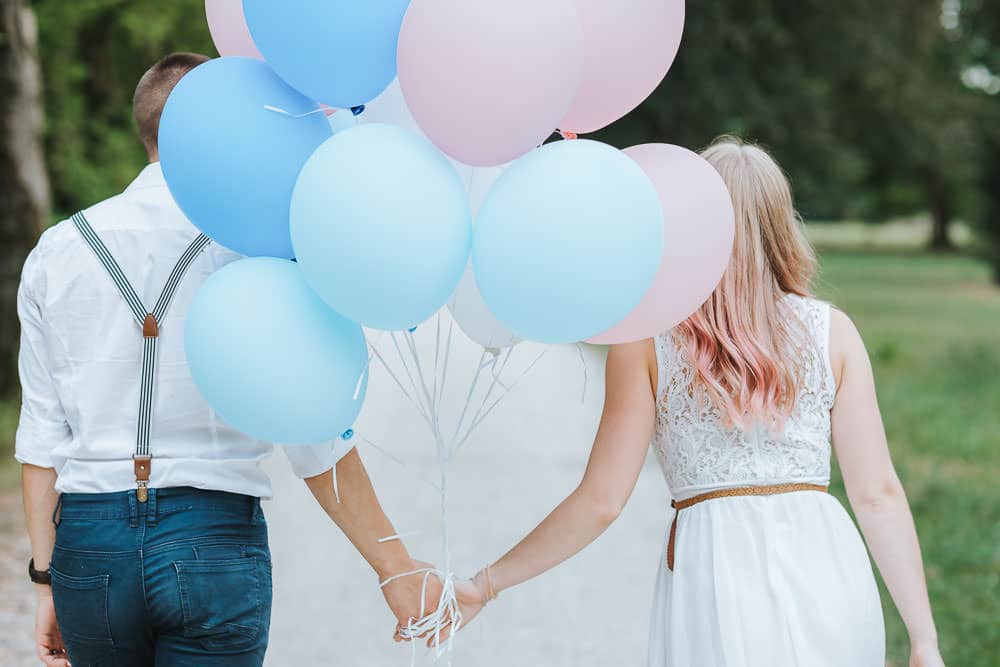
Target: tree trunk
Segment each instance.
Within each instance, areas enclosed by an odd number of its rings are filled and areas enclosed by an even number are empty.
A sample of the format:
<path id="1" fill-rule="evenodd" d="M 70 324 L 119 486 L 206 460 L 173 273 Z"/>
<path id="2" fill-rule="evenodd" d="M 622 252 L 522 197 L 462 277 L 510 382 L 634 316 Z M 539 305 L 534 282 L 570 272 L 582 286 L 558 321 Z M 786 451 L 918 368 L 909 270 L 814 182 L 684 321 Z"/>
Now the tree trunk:
<path id="1" fill-rule="evenodd" d="M 16 293 L 23 261 L 42 229 L 48 216 L 49 186 L 42 145 L 43 122 L 41 78 L 37 57 L 37 26 L 33 11 L 21 0 L 0 0 L 0 318 L 0 398 L 10 395 L 17 387 L 15 364 L 19 335 L 18 321 L 16 315 Z"/>
<path id="2" fill-rule="evenodd" d="M 932 218 L 932 233 L 929 246 L 931 250 L 940 251 L 955 249 L 950 237 L 950 229 L 953 216 L 953 206 L 951 189 L 939 173 L 933 172 L 927 177 L 927 189 Z"/>

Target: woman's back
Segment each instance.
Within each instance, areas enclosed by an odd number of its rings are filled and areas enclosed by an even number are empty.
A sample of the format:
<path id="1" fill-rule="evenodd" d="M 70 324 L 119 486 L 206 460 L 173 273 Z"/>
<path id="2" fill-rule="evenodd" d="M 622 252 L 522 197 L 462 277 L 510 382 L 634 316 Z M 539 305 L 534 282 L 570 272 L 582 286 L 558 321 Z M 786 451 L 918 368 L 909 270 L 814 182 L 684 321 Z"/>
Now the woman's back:
<path id="1" fill-rule="evenodd" d="M 797 356 L 801 361 L 799 385 L 792 412 L 779 428 L 757 423 L 745 427 L 728 425 L 723 413 L 696 388 L 696 370 L 687 357 L 687 349 L 677 329 L 655 338 L 658 371 L 656 429 L 653 446 L 673 496 L 682 499 L 720 488 L 797 483 L 828 484 L 830 474 L 830 414 L 836 391 L 829 353 L 830 305 L 812 298 L 788 295 L 781 300 L 780 311 L 800 345 Z"/>

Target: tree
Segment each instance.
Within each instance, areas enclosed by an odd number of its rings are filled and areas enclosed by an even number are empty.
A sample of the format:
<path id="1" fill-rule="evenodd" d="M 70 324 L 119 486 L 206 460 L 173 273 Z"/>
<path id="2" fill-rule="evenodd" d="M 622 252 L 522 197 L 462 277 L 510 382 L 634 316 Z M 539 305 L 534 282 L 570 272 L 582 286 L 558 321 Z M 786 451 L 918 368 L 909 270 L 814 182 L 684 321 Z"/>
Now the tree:
<path id="1" fill-rule="evenodd" d="M 36 56 L 37 28 L 33 11 L 20 0 L 0 0 L 0 194 L 0 314 L 0 392 L 0 397 L 6 397 L 14 391 L 17 385 L 14 360 L 18 346 L 19 331 L 16 316 L 16 293 L 23 261 L 38 236 L 48 215 L 49 187 L 42 148 L 43 119 L 40 75 Z"/>
<path id="2" fill-rule="evenodd" d="M 192 51 L 215 55 L 207 26 L 204 0 L 131 0 L 89 0 L 71 3 L 64 0 L 36 0 L 48 113 L 46 142 L 48 165 L 53 182 L 53 204 L 61 217 L 121 191 L 146 162 L 145 151 L 138 140 L 131 111 L 132 95 L 137 82 L 147 68 L 171 51 Z"/>
<path id="3" fill-rule="evenodd" d="M 961 210 L 974 173 L 968 156 L 977 145 L 968 92 L 960 83 L 954 36 L 942 25 L 941 0 L 873 3 L 867 0 L 752 0 L 737 3 L 720 0 L 705 0 L 689 7 L 684 45 L 665 83 L 631 117 L 602 136 L 622 145 L 653 137 L 698 149 L 718 134 L 733 133 L 767 144 L 791 176 L 798 204 L 807 218 L 877 220 L 929 210 L 935 221 L 935 246 L 948 244 L 948 226 Z"/>
<path id="4" fill-rule="evenodd" d="M 993 267 L 995 283 L 1000 284 L 1000 6 L 993 0 L 966 0 L 960 4 L 960 26 L 965 47 L 965 81 L 977 92 L 980 104 L 979 117 L 983 149 L 981 164 L 980 183 L 983 200 L 982 212 L 979 219 L 985 242 L 987 258 Z"/>

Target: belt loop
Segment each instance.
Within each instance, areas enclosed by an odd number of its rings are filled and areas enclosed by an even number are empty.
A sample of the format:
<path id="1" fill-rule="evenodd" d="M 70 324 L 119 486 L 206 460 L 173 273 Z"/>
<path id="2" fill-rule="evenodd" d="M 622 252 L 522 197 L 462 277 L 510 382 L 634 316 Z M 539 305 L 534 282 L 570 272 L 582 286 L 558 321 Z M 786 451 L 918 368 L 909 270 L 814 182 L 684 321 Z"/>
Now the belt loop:
<path id="1" fill-rule="evenodd" d="M 146 522 L 147 526 L 156 526 L 158 516 L 157 495 L 157 489 L 153 488 L 146 491 L 148 492 L 146 507 Z"/>
<path id="2" fill-rule="evenodd" d="M 63 503 L 63 494 L 59 494 L 56 505 L 53 511 L 52 518 L 53 525 L 58 528 L 61 522 L 61 511 Z"/>
<path id="3" fill-rule="evenodd" d="M 129 507 L 129 524 L 131 528 L 138 528 L 139 523 L 138 520 L 138 505 L 136 497 L 136 490 L 130 490 L 127 495 Z"/>
<path id="4" fill-rule="evenodd" d="M 260 506 L 260 499 L 255 497 L 250 498 L 249 506 L 250 510 L 249 515 L 249 526 L 257 526 L 257 516 L 258 510 Z"/>

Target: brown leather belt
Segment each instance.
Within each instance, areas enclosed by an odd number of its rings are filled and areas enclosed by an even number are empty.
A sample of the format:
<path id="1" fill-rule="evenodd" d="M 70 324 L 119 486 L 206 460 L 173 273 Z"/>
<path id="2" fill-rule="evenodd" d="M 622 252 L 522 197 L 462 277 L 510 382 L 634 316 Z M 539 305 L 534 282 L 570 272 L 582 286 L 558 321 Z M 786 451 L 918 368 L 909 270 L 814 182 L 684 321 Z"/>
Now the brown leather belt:
<path id="1" fill-rule="evenodd" d="M 826 492 L 829 488 L 823 485 L 804 483 L 786 483 L 776 485 L 727 488 L 700 494 L 684 500 L 671 502 L 671 507 L 675 509 L 675 515 L 671 525 L 667 550 L 667 565 L 670 570 L 674 570 L 674 558 L 678 517 L 680 511 L 706 501 L 724 498 L 750 496 L 766 496 L 790 493 L 802 491 L 817 491 Z"/>

